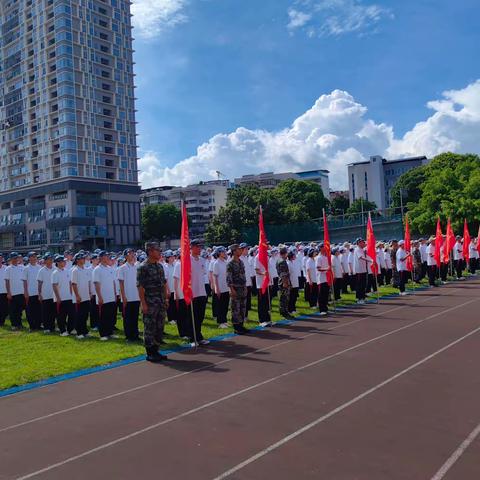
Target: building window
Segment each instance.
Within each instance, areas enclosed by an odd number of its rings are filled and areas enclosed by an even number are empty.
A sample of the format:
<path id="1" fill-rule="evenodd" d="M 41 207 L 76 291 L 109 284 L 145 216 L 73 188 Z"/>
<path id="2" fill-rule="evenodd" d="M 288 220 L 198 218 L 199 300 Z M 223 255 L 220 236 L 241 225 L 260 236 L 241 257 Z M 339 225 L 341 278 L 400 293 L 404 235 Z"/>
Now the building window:
<path id="1" fill-rule="evenodd" d="M 355 190 L 355 177 L 353 173 L 351 174 L 352 190 L 352 196 L 354 202 L 356 197 Z"/>
<path id="2" fill-rule="evenodd" d="M 99 217 L 106 218 L 107 213 L 106 206 L 88 205 L 77 205 L 77 216 L 82 217 Z"/>
<path id="3" fill-rule="evenodd" d="M 44 229 L 34 229 L 36 230 L 31 230 L 29 233 L 29 245 L 34 246 L 45 244 L 47 243 L 47 237 L 46 230 Z"/>
<path id="4" fill-rule="evenodd" d="M 69 231 L 68 227 L 66 228 L 54 228 L 50 230 L 50 239 L 51 243 L 61 243 L 69 240 Z"/>
<path id="5" fill-rule="evenodd" d="M 61 206 L 49 208 L 48 217 L 50 220 L 53 219 L 65 218 L 68 217 L 68 209 L 66 205 Z"/>
<path id="6" fill-rule="evenodd" d="M 14 235 L 14 246 L 17 247 L 23 247 L 27 245 L 27 237 L 25 232 L 15 232 Z"/>

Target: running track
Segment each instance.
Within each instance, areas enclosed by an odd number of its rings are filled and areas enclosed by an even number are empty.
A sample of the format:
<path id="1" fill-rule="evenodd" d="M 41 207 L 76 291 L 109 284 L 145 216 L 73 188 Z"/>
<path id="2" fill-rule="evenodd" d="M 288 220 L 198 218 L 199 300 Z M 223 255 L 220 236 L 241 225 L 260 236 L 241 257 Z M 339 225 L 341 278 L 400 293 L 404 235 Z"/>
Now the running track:
<path id="1" fill-rule="evenodd" d="M 315 317 L 212 344 L 210 348 L 173 354 L 168 364 L 158 365 L 141 362 L 14 395 L 0 399 L 0 478 L 64 480 L 129 479 L 174 479 L 217 480 L 223 478 L 253 480 L 277 479 L 376 480 L 480 480 L 480 281 L 468 280 L 367 306 L 344 311 L 321 320 Z"/>

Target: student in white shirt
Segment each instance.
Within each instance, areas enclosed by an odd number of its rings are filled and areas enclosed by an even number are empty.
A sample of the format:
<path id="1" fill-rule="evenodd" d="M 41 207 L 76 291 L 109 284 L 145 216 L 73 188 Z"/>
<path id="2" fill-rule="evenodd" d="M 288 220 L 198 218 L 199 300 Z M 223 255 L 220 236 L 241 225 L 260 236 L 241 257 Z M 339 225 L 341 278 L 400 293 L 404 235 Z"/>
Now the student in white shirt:
<path id="1" fill-rule="evenodd" d="M 132 342 L 140 341 L 138 325 L 140 302 L 137 285 L 137 271 L 135 250 L 131 247 L 124 250 L 123 255 L 126 260 L 124 264 L 118 268 L 117 276 L 122 304 L 123 321 L 126 340 Z"/>
<path id="2" fill-rule="evenodd" d="M 422 238 L 419 239 L 420 244 L 419 248 L 421 257 L 422 264 L 421 271 L 421 279 L 425 278 L 427 274 L 427 268 L 428 266 L 427 261 L 428 257 L 427 248 L 428 248 L 426 240 Z"/>
<path id="3" fill-rule="evenodd" d="M 318 300 L 317 272 L 315 264 L 315 256 L 316 252 L 314 248 L 310 248 L 307 253 L 307 259 L 305 265 L 306 282 L 305 289 L 305 293 L 306 301 L 308 301 L 311 308 L 315 310 Z"/>
<path id="4" fill-rule="evenodd" d="M 479 253 L 477 249 L 477 245 L 475 244 L 475 240 L 476 239 L 472 238 L 468 247 L 469 255 L 469 270 L 471 274 L 475 275 L 476 273 L 477 266 L 479 255 Z"/>
<path id="5" fill-rule="evenodd" d="M 4 257 L 2 253 L 0 253 L 0 327 L 4 325 L 6 318 L 8 315 L 8 303 L 6 286 L 5 282 L 6 268 L 7 268 L 4 263 Z"/>
<path id="6" fill-rule="evenodd" d="M 41 268 L 38 264 L 37 259 L 37 254 L 34 252 L 28 252 L 28 264 L 23 269 L 23 273 L 24 293 L 26 309 L 26 317 L 31 331 L 40 330 L 42 325 L 41 306 L 38 297 L 38 286 L 37 281 L 38 273 Z"/>
<path id="7" fill-rule="evenodd" d="M 174 298 L 176 306 L 177 318 L 177 326 L 180 337 L 184 340 L 190 340 L 190 338 L 192 327 L 188 323 L 189 319 L 187 309 L 192 307 L 185 304 L 184 295 L 181 285 L 181 263 L 180 258 L 175 263 L 173 276 L 174 278 Z"/>
<path id="8" fill-rule="evenodd" d="M 386 264 L 384 252 L 384 244 L 383 242 L 379 242 L 378 244 L 377 242 L 376 254 L 376 258 L 378 269 L 378 283 L 381 287 L 385 284 L 386 270 L 387 269 Z"/>
<path id="9" fill-rule="evenodd" d="M 55 331 L 55 323 L 57 312 L 56 304 L 54 300 L 54 295 L 52 285 L 52 275 L 54 270 L 53 263 L 53 254 L 47 253 L 43 256 L 44 264 L 39 271 L 37 277 L 38 298 L 41 304 L 42 316 L 44 331 L 45 334 L 52 333 Z"/>
<path id="10" fill-rule="evenodd" d="M 91 270 L 85 266 L 86 261 L 85 254 L 81 253 L 77 253 L 73 258 L 73 266 L 71 270 L 71 274 L 72 296 L 76 311 L 76 325 L 75 329 L 77 333 L 77 339 L 84 339 L 88 334 L 87 321 L 90 310 Z"/>
<path id="11" fill-rule="evenodd" d="M 99 260 L 97 254 L 92 254 L 90 258 L 90 267 L 85 266 L 90 270 L 90 275 L 91 279 L 90 284 L 90 315 L 89 313 L 90 321 L 90 329 L 93 331 L 98 331 L 98 327 L 99 315 L 98 307 L 96 301 L 96 293 L 92 278 L 94 269 L 99 265 Z"/>
<path id="12" fill-rule="evenodd" d="M 66 269 L 66 262 L 64 256 L 58 255 L 55 259 L 56 268 L 52 274 L 52 283 L 57 309 L 57 321 L 61 336 L 67 336 L 74 332 L 75 328 L 75 312 L 72 300 L 71 279 L 70 275 L 71 271 Z"/>
<path id="13" fill-rule="evenodd" d="M 328 281 L 328 273 L 330 269 L 329 261 L 326 255 L 326 251 L 323 242 L 320 246 L 320 253 L 317 257 L 315 262 L 317 273 L 318 297 L 318 304 L 320 315 L 326 315 L 328 312 L 328 302 L 330 287 Z"/>
<path id="14" fill-rule="evenodd" d="M 96 296 L 96 301 L 99 311 L 99 323 L 98 327 L 101 341 L 106 341 L 110 338 L 116 338 L 113 334 L 116 317 L 117 308 L 115 284 L 115 273 L 112 267 L 109 266 L 109 258 L 106 251 L 100 251 L 99 256 L 100 264 L 93 270 L 92 279 L 95 288 Z"/>
<path id="15" fill-rule="evenodd" d="M 339 248 L 333 248 L 331 258 L 334 283 L 333 287 L 335 300 L 341 300 L 341 293 L 343 285 L 344 272 L 341 257 Z"/>
<path id="16" fill-rule="evenodd" d="M 174 277 L 173 277 L 175 265 L 175 258 L 174 254 L 172 250 L 166 250 L 164 253 L 165 263 L 164 265 L 165 269 L 165 273 L 168 289 L 169 296 L 169 300 L 167 312 L 167 318 L 170 324 L 175 325 L 177 319 L 176 304 L 174 300 Z M 208 279 L 208 273 L 204 277 Z"/>
<path id="17" fill-rule="evenodd" d="M 262 286 L 265 280 L 265 279 L 269 277 L 268 264 L 268 257 L 267 260 L 267 267 L 265 267 L 260 261 L 258 253 L 255 258 L 254 268 L 255 270 L 255 281 L 257 289 L 258 303 L 258 317 L 260 326 L 264 327 L 270 325 L 271 320 L 270 313 L 270 305 L 269 288 L 268 284 L 263 294 L 262 292 Z"/>
<path id="18" fill-rule="evenodd" d="M 405 288 L 407 282 L 408 276 L 407 263 L 407 259 L 412 253 L 406 251 L 404 247 L 404 241 L 400 240 L 398 243 L 398 249 L 396 253 L 396 267 L 399 274 L 399 285 L 400 295 L 406 295 Z"/>
<path id="19" fill-rule="evenodd" d="M 365 250 L 365 241 L 359 237 L 355 242 L 357 246 L 354 251 L 354 269 L 356 276 L 356 293 L 357 303 L 361 304 L 365 303 L 367 279 L 368 259 Z"/>
<path id="20" fill-rule="evenodd" d="M 301 264 L 299 260 L 296 256 L 296 250 L 291 249 L 288 253 L 287 258 L 287 262 L 289 270 L 290 282 L 291 285 L 289 301 L 289 306 L 288 311 L 290 315 L 296 315 L 296 303 L 298 298 L 300 275 L 301 277 Z"/>
<path id="21" fill-rule="evenodd" d="M 278 295 L 279 286 L 279 280 L 278 273 L 276 267 L 279 256 L 279 250 L 276 246 L 270 250 L 269 265 L 270 279 L 271 283 L 270 288 L 270 298 L 272 299 Z"/>
<path id="22" fill-rule="evenodd" d="M 22 321 L 22 315 L 25 305 L 23 277 L 23 257 L 16 252 L 12 252 L 10 256 L 10 265 L 6 268 L 5 275 L 7 298 L 9 302 L 9 314 L 12 330 L 15 330 L 23 328 Z"/>
<path id="23" fill-rule="evenodd" d="M 213 266 L 214 289 L 214 293 L 217 298 L 217 322 L 220 328 L 228 328 L 227 318 L 230 296 L 230 290 L 227 283 L 227 255 L 225 247 L 218 247 L 217 250 L 218 257 Z"/>
<path id="24" fill-rule="evenodd" d="M 456 238 L 456 242 L 453 249 L 454 267 L 455 267 L 456 275 L 458 280 L 463 279 L 462 274 L 464 267 L 464 261 L 463 246 L 462 237 L 457 235 Z"/>
<path id="25" fill-rule="evenodd" d="M 246 278 L 247 296 L 246 303 L 246 312 L 245 321 L 248 321 L 248 314 L 251 309 L 252 287 L 252 277 L 254 277 L 254 269 L 251 262 L 249 261 L 248 250 L 248 246 L 246 243 L 242 243 L 239 245 L 242 250 L 242 254 L 240 258 L 244 265 L 245 272 Z"/>

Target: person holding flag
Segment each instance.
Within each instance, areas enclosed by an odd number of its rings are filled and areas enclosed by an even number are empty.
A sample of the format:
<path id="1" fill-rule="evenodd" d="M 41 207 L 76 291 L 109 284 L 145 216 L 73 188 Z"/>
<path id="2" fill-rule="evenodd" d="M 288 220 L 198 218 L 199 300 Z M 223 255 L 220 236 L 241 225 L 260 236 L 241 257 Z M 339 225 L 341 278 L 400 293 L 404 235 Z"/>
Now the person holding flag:
<path id="1" fill-rule="evenodd" d="M 475 275 L 477 267 L 478 261 L 479 256 L 478 245 L 475 244 L 475 238 L 472 237 L 469 244 L 469 270 L 471 274 Z M 479 240 L 477 237 L 477 244 Z"/>
<path id="2" fill-rule="evenodd" d="M 259 241 L 258 252 L 255 258 L 254 265 L 256 276 L 255 276 L 258 295 L 258 315 L 260 326 L 265 327 L 271 325 L 269 293 L 269 286 L 270 282 L 269 269 L 268 244 L 264 226 L 262 207 L 260 205 L 259 218 Z"/>
<path id="3" fill-rule="evenodd" d="M 378 293 L 377 283 L 378 267 L 377 259 L 376 242 L 374 234 L 372 222 L 370 212 L 367 223 L 367 240 L 366 244 L 367 266 L 367 286 L 366 290 L 368 293 L 371 291 Z"/>
<path id="4" fill-rule="evenodd" d="M 464 265 L 464 247 L 462 241 L 462 237 L 458 235 L 456 237 L 456 242 L 453 249 L 454 259 L 454 265 L 456 273 L 457 280 L 463 280 L 462 274 Z"/>
<path id="5" fill-rule="evenodd" d="M 316 259 L 318 294 L 318 305 L 321 317 L 328 314 L 328 302 L 330 290 L 330 283 L 329 278 L 331 278 L 331 268 L 330 264 L 331 260 L 331 255 L 329 251 L 327 254 L 327 248 L 323 242 L 319 245 L 320 252 Z"/>
<path id="6" fill-rule="evenodd" d="M 408 259 L 411 258 L 411 253 L 405 249 L 405 240 L 400 240 L 398 243 L 398 249 L 396 253 L 396 262 L 397 270 L 399 274 L 399 285 L 400 295 L 403 296 L 407 294 L 405 290 L 405 286 L 408 280 Z"/>
<path id="7" fill-rule="evenodd" d="M 468 227 L 467 221 L 465 218 L 464 223 L 463 244 L 463 253 L 465 264 L 465 268 L 466 266 L 470 267 L 470 247 L 471 239 Z"/>
<path id="8" fill-rule="evenodd" d="M 440 277 L 443 283 L 447 282 L 448 268 L 450 261 L 451 253 L 454 247 L 455 241 L 455 236 L 451 224 L 450 216 L 447 222 L 447 226 L 445 240 L 442 246 L 443 251 L 443 255 L 442 262 L 440 270 Z"/>
<path id="9" fill-rule="evenodd" d="M 429 282 L 430 287 L 437 287 L 435 281 L 437 274 L 437 264 L 435 256 L 436 246 L 436 241 L 435 237 L 431 237 L 428 242 L 427 251 L 426 249 L 427 259 L 427 271 Z"/>
<path id="10" fill-rule="evenodd" d="M 408 212 L 405 215 L 405 230 L 404 247 L 405 251 L 408 255 L 406 259 L 406 272 L 407 280 L 408 282 L 408 277 L 412 277 L 413 267 L 413 258 L 411 254 L 412 249 L 410 232 L 409 225 L 408 216 Z"/>

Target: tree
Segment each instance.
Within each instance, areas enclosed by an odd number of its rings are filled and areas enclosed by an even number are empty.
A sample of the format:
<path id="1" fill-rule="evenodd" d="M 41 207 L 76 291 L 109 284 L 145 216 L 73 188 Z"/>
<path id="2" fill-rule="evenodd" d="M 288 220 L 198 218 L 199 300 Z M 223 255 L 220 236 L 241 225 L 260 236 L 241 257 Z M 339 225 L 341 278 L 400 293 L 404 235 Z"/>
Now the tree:
<path id="1" fill-rule="evenodd" d="M 346 213 L 350 215 L 353 214 L 362 213 L 360 212 L 376 211 L 377 209 L 375 202 L 373 202 L 360 198 L 355 200 L 354 200 L 350 206 L 347 210 Z"/>
<path id="2" fill-rule="evenodd" d="M 479 155 L 469 154 L 464 155 L 449 153 L 444 153 L 436 157 L 427 165 L 425 181 L 420 185 L 421 194 L 418 202 L 412 202 L 407 204 L 410 214 L 413 230 L 421 234 L 433 233 L 438 215 L 444 224 L 449 216 L 452 221 L 452 228 L 461 234 L 464 217 L 466 218 L 472 228 L 476 231 L 480 217 L 480 159 Z"/>
<path id="3" fill-rule="evenodd" d="M 179 237 L 181 228 L 181 212 L 174 204 L 160 204 L 158 205 L 150 205 L 144 208 L 142 212 L 142 223 L 143 237 L 146 239 L 154 239 L 162 241 L 167 239 Z"/>
<path id="4" fill-rule="evenodd" d="M 391 190 L 392 207 L 400 207 L 409 203 L 418 203 L 422 193 L 421 188 L 426 178 L 428 170 L 428 166 L 421 166 L 410 170 L 403 174 Z M 401 202 L 400 197 L 401 193 L 403 197 Z"/>
<path id="5" fill-rule="evenodd" d="M 337 196 L 330 201 L 330 213 L 333 215 L 341 215 L 345 213 L 348 209 L 349 207 L 349 200 L 348 195 L 343 195 L 343 194 Z"/>

